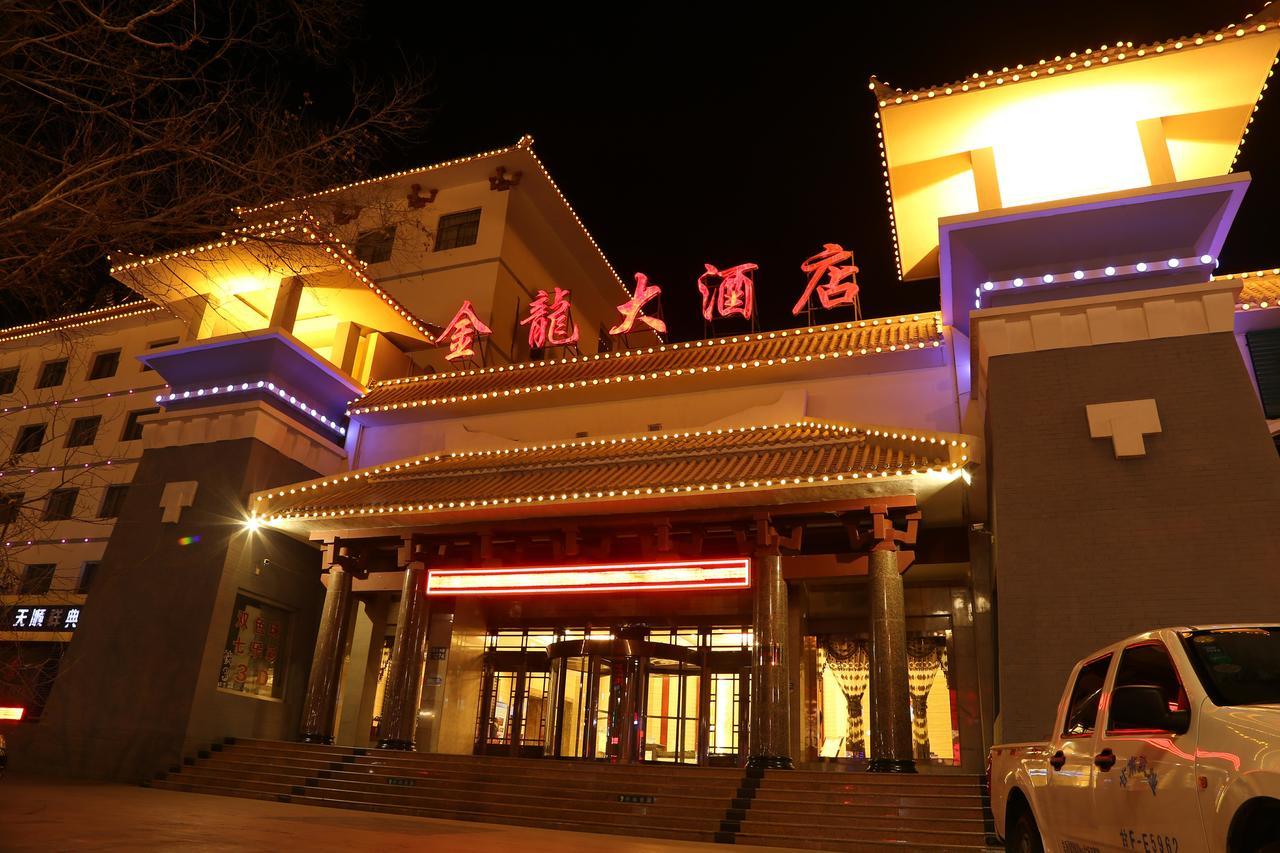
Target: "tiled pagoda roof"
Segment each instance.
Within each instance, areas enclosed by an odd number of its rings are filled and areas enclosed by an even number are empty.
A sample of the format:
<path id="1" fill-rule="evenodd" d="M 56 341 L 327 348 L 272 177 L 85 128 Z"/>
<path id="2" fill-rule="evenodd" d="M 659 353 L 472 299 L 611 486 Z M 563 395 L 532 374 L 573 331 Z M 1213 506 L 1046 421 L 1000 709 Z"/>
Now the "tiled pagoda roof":
<path id="1" fill-rule="evenodd" d="M 589 439 L 479 451 L 431 454 L 258 493 L 249 504 L 263 522 L 311 526 L 396 526 L 503 508 L 523 510 L 555 504 L 599 505 L 611 502 L 724 494 L 739 503 L 793 503 L 820 498 L 821 488 L 952 471 L 969 464 L 975 440 L 963 435 L 864 428 L 843 424 L 803 420 L 793 423 Z M 771 493 L 743 499 L 741 492 Z"/>
<path id="2" fill-rule="evenodd" d="M 943 339 L 940 312 L 714 338 L 627 351 L 381 381 L 351 405 L 350 412 L 354 416 L 397 410 L 614 383 L 658 381 L 701 373 L 767 368 L 805 361 L 871 356 L 940 346 Z"/>

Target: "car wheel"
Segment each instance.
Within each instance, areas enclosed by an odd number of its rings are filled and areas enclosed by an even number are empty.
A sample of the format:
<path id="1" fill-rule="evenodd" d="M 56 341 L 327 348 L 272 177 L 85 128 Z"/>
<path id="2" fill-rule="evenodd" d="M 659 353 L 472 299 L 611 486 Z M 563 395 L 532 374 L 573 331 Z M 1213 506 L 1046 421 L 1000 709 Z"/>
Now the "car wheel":
<path id="1" fill-rule="evenodd" d="M 1034 817 L 1029 808 L 1024 808 L 1018 815 L 1008 833 L 1006 841 L 1006 853 L 1044 853 L 1043 842 Z"/>

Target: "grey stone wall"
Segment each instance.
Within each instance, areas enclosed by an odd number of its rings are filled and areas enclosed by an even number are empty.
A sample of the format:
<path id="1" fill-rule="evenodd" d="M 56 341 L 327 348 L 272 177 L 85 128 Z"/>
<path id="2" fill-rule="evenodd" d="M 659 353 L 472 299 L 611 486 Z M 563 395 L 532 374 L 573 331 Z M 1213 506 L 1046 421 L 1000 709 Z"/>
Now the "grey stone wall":
<path id="1" fill-rule="evenodd" d="M 1002 735 L 1005 743 L 1046 737 L 1069 669 L 1079 657 L 1131 634 L 1163 626 L 1213 622 L 1280 621 L 1280 460 L 1266 430 L 1261 409 L 1232 336 L 1225 333 L 999 356 L 989 364 L 988 416 Z M 1091 439 L 1084 409 L 1087 404 L 1148 398 L 1156 400 L 1163 432 L 1147 437 L 1145 458 L 1115 459 L 1110 439 Z"/>
<path id="2" fill-rule="evenodd" d="M 80 777 L 139 781 L 180 761 L 183 756 L 226 735 L 292 738 L 296 733 L 323 592 L 316 549 L 273 532 L 248 533 L 243 526 L 245 500 L 252 491 L 312 477 L 316 474 L 257 440 L 247 439 L 147 450 L 142 457 L 75 636 L 68 649 L 42 721 L 17 732 L 10 751 L 15 768 Z M 280 604 L 291 611 L 283 701 L 270 701 L 217 691 L 218 669 L 237 590 Z M 183 510 L 178 523 L 161 523 L 160 498 L 167 482 L 197 480 L 194 505 Z"/>

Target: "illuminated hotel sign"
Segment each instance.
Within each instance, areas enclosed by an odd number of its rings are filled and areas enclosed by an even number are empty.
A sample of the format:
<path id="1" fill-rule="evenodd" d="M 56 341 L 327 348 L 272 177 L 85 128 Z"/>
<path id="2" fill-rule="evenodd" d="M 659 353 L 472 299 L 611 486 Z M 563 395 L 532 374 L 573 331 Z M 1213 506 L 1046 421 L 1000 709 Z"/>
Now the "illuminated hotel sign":
<path id="1" fill-rule="evenodd" d="M 25 707 L 0 707 L 0 721 L 8 720 L 11 721 L 19 721 L 23 719 L 25 711 Z"/>
<path id="2" fill-rule="evenodd" d="M 488 595 L 717 589 L 740 589 L 750 587 L 750 561 L 747 557 L 715 560 L 510 568 L 439 569 L 428 571 L 426 595 Z"/>
<path id="3" fill-rule="evenodd" d="M 33 605 L 29 606 L 13 606 L 4 611 L 4 618 L 0 625 L 4 626 L 3 630 L 30 631 L 73 631 L 78 627 L 82 611 L 80 606 Z"/>

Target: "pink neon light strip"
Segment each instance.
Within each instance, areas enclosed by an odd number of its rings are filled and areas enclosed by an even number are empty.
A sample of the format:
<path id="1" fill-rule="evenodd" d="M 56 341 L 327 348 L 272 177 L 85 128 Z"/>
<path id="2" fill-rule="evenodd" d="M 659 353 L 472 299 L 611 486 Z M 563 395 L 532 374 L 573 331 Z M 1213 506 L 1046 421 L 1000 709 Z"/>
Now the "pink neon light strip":
<path id="1" fill-rule="evenodd" d="M 445 569 L 428 571 L 426 595 L 484 595 L 594 592 L 748 588 L 750 584 L 750 560 L 746 558 L 720 560 L 652 563 L 632 563 L 492 569 Z"/>

